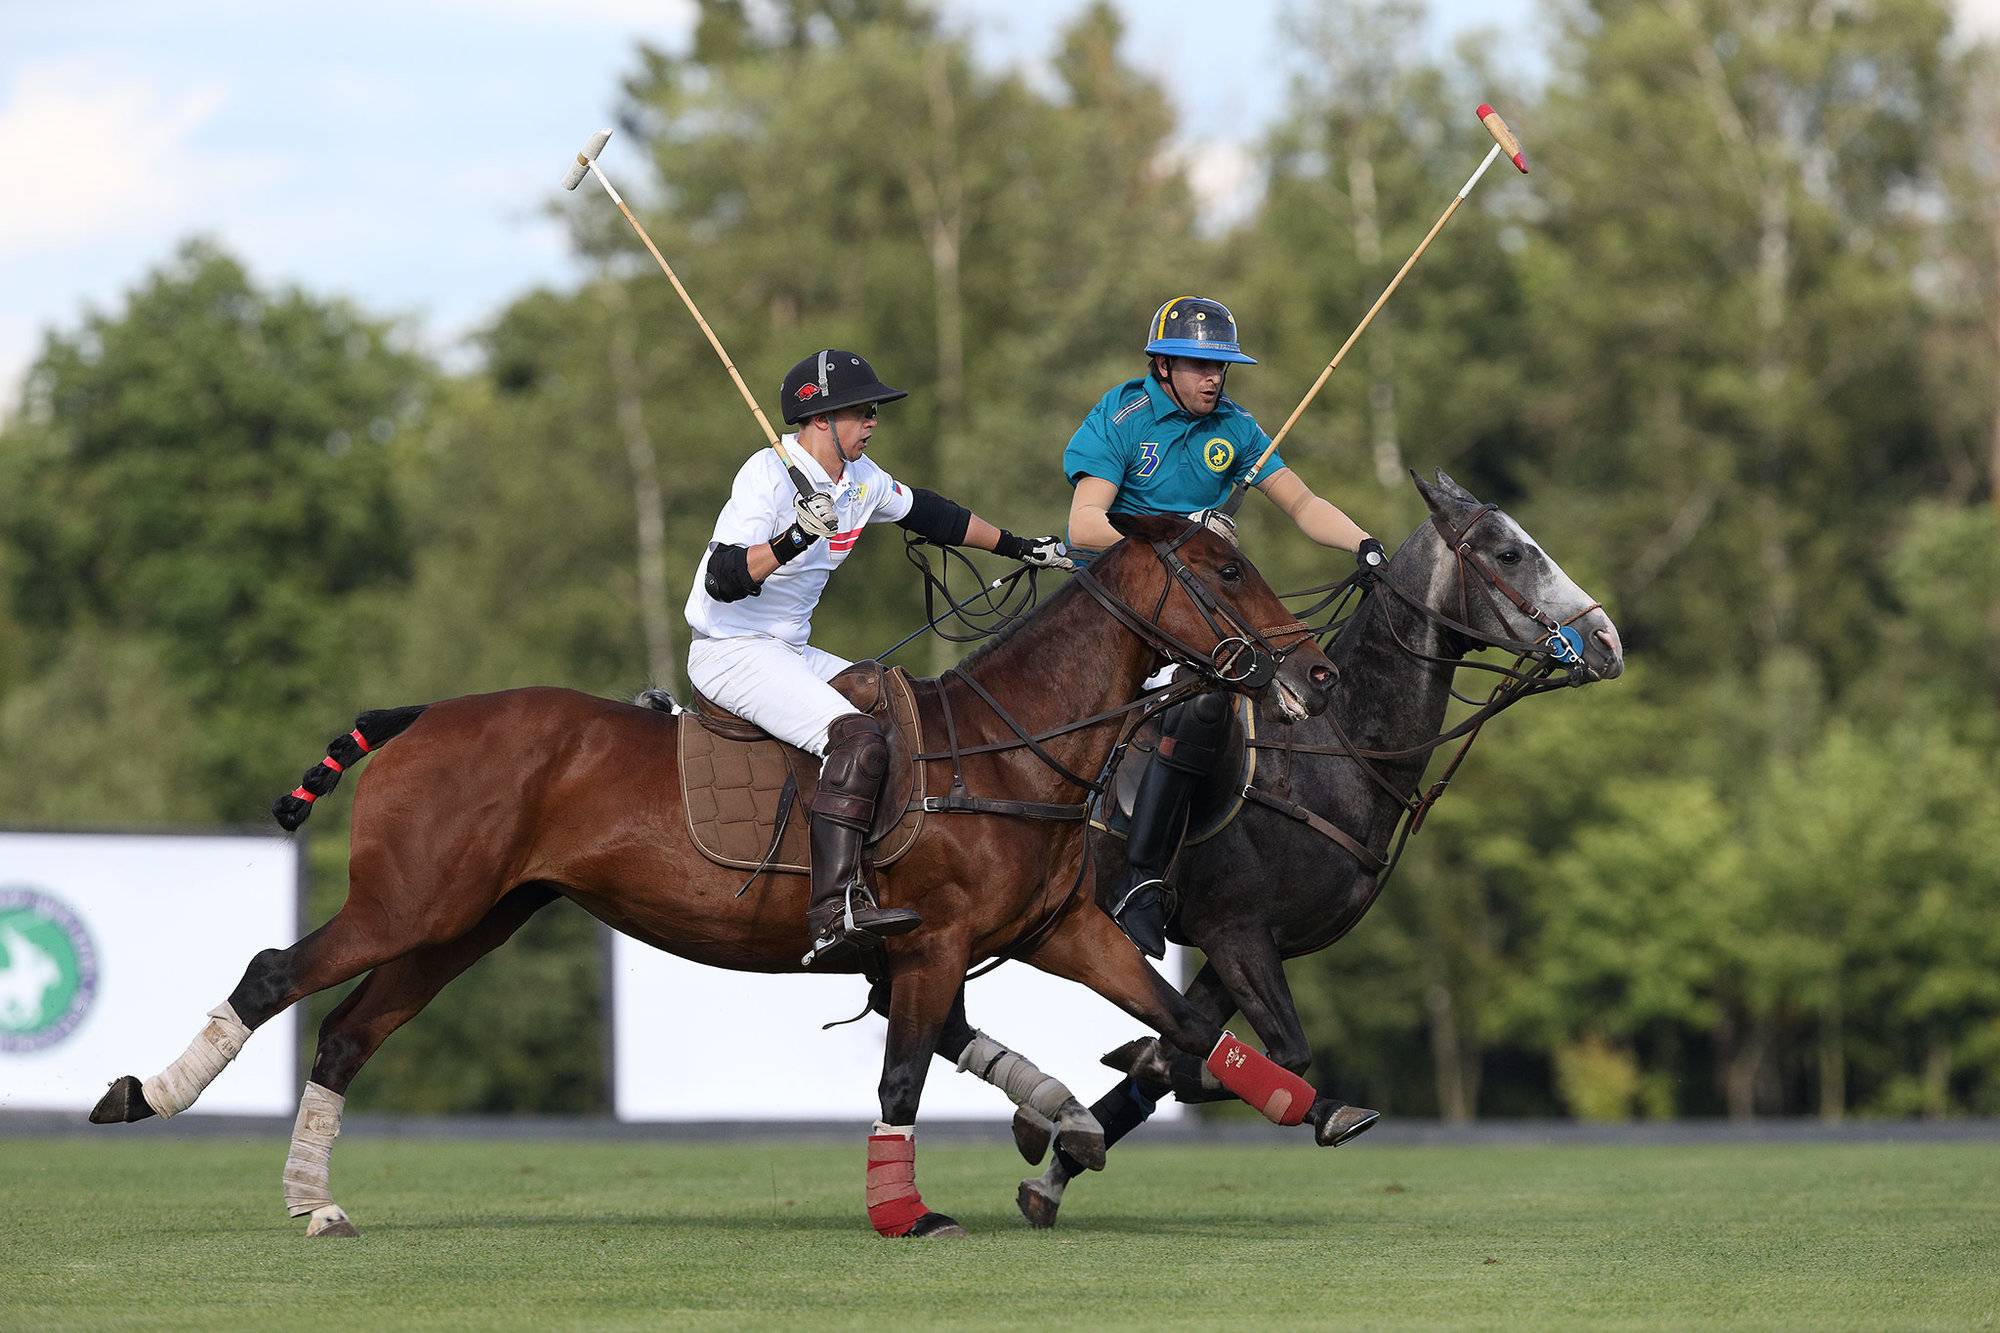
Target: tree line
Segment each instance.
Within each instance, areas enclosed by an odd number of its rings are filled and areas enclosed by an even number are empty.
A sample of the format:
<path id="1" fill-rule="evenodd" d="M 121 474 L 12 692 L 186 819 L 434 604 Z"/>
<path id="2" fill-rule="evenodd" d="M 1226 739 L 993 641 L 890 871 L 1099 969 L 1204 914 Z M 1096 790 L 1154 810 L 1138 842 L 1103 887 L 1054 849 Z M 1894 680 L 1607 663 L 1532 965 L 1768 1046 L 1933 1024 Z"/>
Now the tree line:
<path id="1" fill-rule="evenodd" d="M 1257 149 L 1266 187 L 1233 222 L 1191 185 L 1166 80 L 1135 62 L 1109 5 L 1085 5 L 1055 41 L 1047 81 L 988 66 L 920 0 L 705 0 L 688 50 L 639 49 L 622 93 L 623 185 L 756 388 L 819 345 L 860 349 L 913 397 L 885 410 L 876 456 L 1019 532 L 1059 529 L 1068 504 L 1060 449 L 1100 393 L 1140 370 L 1140 327 L 1162 299 L 1194 290 L 1228 301 L 1259 364 L 1232 375 L 1230 393 L 1274 429 L 1486 148 L 1470 108 L 1495 99 L 1524 138 L 1534 175 L 1487 178 L 1286 444 L 1292 466 L 1393 546 L 1423 513 L 1404 472 L 1438 466 L 1514 514 L 1619 621 L 1632 666 L 1619 682 L 1529 703 L 1492 726 L 1364 925 L 1332 951 L 1290 965 L 1324 1084 L 1393 1113 L 1448 1116 L 1889 1115 L 2000 1112 L 2000 536 L 1995 523 L 2000 316 L 2000 132 L 1989 53 L 1957 36 L 1943 0 L 1573 0 L 1549 6 L 1546 84 L 1511 96 L 1481 43 L 1426 56 L 1416 3 L 1313 0 L 1290 9 L 1285 108 Z M 256 824 L 326 736 L 361 709 L 540 681 L 616 695 L 679 681 L 688 580 L 735 468 L 761 440 L 678 301 L 608 206 L 556 199 L 594 276 L 574 291 L 526 291 L 481 330 L 476 368 L 448 371 L 398 326 L 339 295 L 266 285 L 211 241 L 188 241 L 111 309 L 49 332 L 0 439 L 0 825 Z M 592 922 L 574 911 L 542 917 L 385 1047 L 358 1103 L 412 1110 L 602 1110 L 603 983 Z M 864 658 L 921 623 L 919 594 L 893 535 L 861 543 L 816 623 L 828 649 Z M 1346 572 L 1253 500 L 1243 544 L 1276 587 Z M 313 912 L 323 920 L 344 893 L 345 801 L 315 819 Z M 896 660 L 931 672 L 957 650 L 921 639 Z"/>

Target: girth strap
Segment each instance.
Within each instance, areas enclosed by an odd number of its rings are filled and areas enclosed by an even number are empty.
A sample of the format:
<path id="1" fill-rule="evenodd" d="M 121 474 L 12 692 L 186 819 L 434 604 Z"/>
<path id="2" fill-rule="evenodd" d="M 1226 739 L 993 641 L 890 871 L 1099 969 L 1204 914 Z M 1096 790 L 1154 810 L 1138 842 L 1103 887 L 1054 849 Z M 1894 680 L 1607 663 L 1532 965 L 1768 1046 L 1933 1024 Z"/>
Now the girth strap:
<path id="1" fill-rule="evenodd" d="M 1367 870 L 1378 875 L 1388 868 L 1389 862 L 1314 812 L 1296 803 L 1247 784 L 1242 793 L 1244 797 L 1304 823 L 1348 852 Z"/>
<path id="2" fill-rule="evenodd" d="M 954 790 L 942 796 L 927 796 L 911 802 L 907 809 L 929 813 L 952 812 L 1003 815 L 1058 821 L 1077 821 L 1087 818 L 1088 806 L 1083 804 L 1036 802 L 971 796 L 959 790 Z"/>

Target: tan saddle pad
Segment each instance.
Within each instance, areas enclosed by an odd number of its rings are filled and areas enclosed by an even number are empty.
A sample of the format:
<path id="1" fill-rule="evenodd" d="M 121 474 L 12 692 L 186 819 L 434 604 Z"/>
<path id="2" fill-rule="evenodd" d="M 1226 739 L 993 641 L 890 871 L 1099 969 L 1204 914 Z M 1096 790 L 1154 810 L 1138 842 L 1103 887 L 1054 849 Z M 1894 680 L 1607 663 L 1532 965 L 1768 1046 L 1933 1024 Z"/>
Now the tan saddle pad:
<path id="1" fill-rule="evenodd" d="M 783 837 L 770 863 L 770 870 L 804 874 L 809 866 L 808 809 L 816 788 L 820 760 L 780 741 L 696 694 L 695 707 L 680 713 L 679 741 L 680 779 L 690 835 L 697 848 L 713 862 L 749 870 L 764 864 L 777 831 L 781 795 L 789 777 L 797 788 L 786 812 Z M 879 868 L 906 854 L 922 829 L 922 811 L 908 811 L 913 793 L 922 791 L 921 728 L 911 681 L 903 669 L 865 661 L 846 670 L 829 682 L 858 709 L 875 717 L 882 725 L 890 744 L 890 765 L 869 838 L 869 861 Z"/>

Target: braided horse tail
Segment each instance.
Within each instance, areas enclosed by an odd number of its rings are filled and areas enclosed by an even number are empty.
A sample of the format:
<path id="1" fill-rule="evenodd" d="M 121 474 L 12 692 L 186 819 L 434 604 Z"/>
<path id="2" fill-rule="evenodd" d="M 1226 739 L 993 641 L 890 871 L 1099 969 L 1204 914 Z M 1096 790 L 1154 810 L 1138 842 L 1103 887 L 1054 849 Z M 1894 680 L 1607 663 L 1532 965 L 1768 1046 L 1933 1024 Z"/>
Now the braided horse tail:
<path id="1" fill-rule="evenodd" d="M 328 743 L 326 757 L 304 772 L 299 786 L 273 803 L 272 815 L 286 831 L 294 831 L 307 819 L 316 800 L 333 789 L 346 769 L 408 728 L 430 705 L 413 705 L 396 708 L 364 712 L 357 718 L 353 729 Z"/>

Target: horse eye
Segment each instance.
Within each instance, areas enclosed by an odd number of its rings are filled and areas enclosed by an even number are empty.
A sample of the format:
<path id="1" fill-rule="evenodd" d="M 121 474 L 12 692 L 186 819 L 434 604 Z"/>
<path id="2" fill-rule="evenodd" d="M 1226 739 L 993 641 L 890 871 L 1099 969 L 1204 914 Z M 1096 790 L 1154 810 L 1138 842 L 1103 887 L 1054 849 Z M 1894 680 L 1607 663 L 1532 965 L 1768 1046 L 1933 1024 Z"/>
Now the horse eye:
<path id="1" fill-rule="evenodd" d="M 1522 551 L 1516 547 L 1508 547 L 1498 553 L 1498 559 L 1505 565 L 1516 565 L 1522 560 Z"/>
<path id="2" fill-rule="evenodd" d="M 1232 562 L 1222 566 L 1218 572 L 1220 577 L 1226 582 L 1234 583 L 1240 581 L 1241 571 L 1239 564 Z"/>

